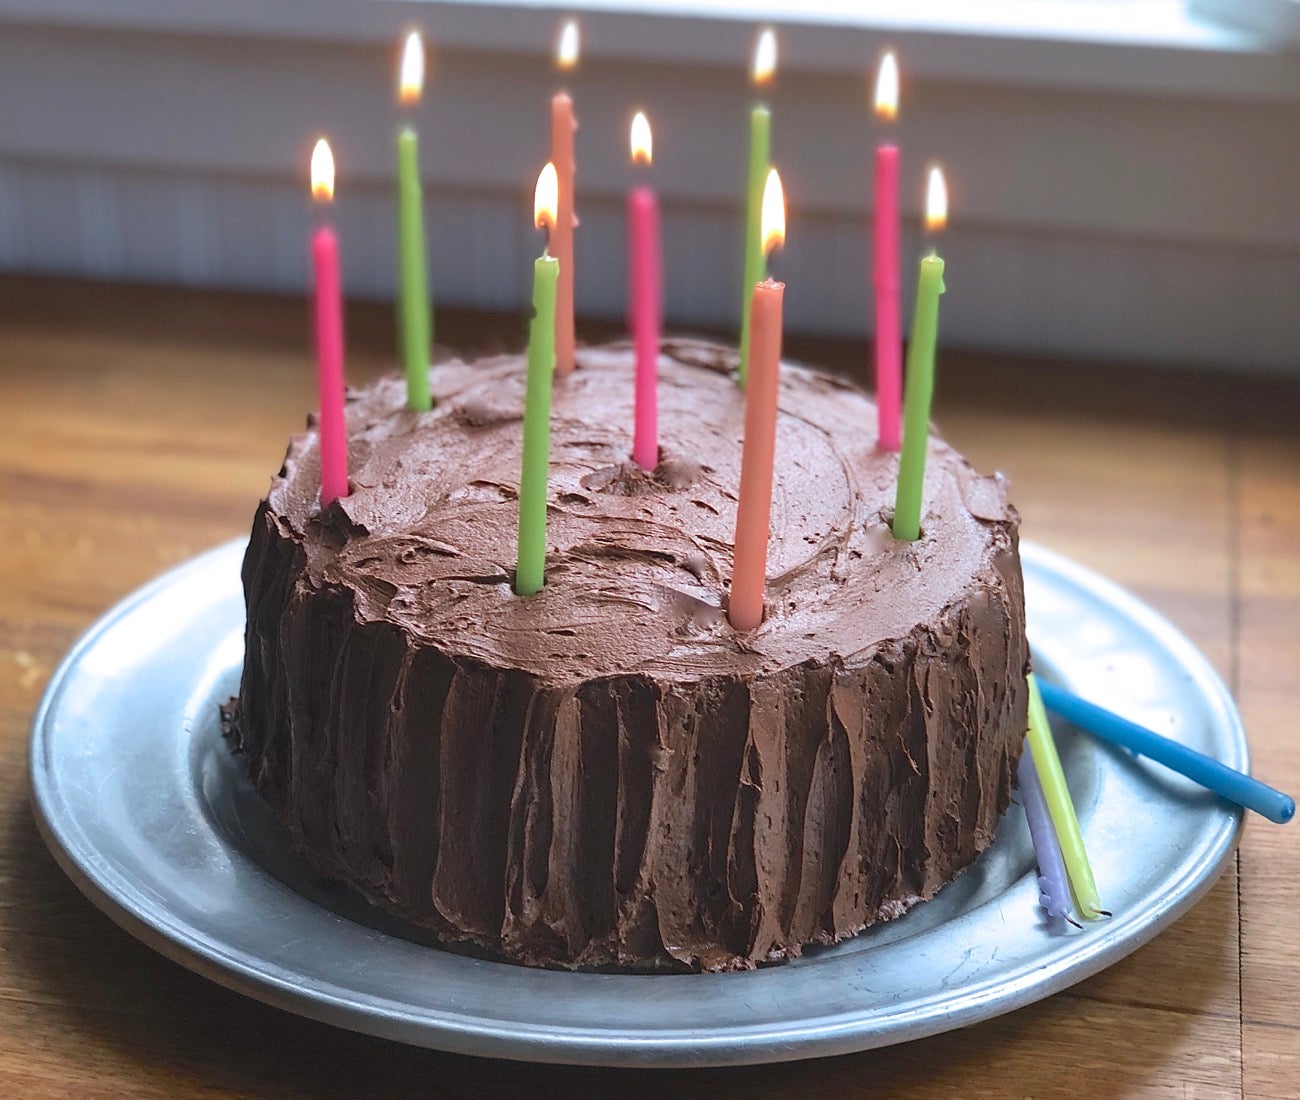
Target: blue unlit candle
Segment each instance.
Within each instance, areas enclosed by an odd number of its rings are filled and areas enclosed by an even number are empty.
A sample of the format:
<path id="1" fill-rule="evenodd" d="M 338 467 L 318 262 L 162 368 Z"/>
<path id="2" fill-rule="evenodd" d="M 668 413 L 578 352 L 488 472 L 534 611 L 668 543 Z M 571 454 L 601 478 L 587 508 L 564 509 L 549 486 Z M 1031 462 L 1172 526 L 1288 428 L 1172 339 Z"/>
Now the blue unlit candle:
<path id="1" fill-rule="evenodd" d="M 1071 919 L 1073 907 L 1066 866 L 1049 812 L 1044 792 L 1038 777 L 1030 746 L 1025 744 L 1018 767 L 1018 780 L 1023 806 L 1027 817 L 1039 872 L 1038 881 L 1041 907 L 1052 917 Z"/>
<path id="2" fill-rule="evenodd" d="M 1235 804 L 1254 811 L 1275 823 L 1284 824 L 1295 815 L 1295 803 L 1293 798 L 1210 757 L 1160 735 L 1051 684 L 1040 680 L 1039 685 L 1044 704 L 1051 710 L 1093 735 L 1160 763 Z"/>

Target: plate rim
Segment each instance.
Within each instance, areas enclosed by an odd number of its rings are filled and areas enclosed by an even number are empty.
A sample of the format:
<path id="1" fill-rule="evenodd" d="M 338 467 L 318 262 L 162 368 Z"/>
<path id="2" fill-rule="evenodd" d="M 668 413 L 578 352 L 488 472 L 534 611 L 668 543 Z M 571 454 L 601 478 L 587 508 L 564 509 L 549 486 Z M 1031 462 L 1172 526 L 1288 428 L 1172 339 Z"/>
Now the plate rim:
<path id="1" fill-rule="evenodd" d="M 263 959 L 260 969 L 188 921 L 173 921 L 171 912 L 140 908 L 115 880 L 112 867 L 96 864 L 57 819 L 54 780 L 42 763 L 50 741 L 49 726 L 79 661 L 111 627 L 150 599 L 246 545 L 246 538 L 235 538 L 178 564 L 125 596 L 94 621 L 75 642 L 50 679 L 32 721 L 28 774 L 30 802 L 39 833 L 60 867 L 97 908 L 134 937 L 178 964 L 231 990 L 289 1012 L 335 1026 L 409 1044 L 476 1056 L 566 1064 L 671 1067 L 736 1065 L 832 1056 L 923 1038 L 1009 1012 L 1064 990 L 1131 954 L 1179 918 L 1212 889 L 1238 842 L 1245 819 L 1240 808 L 1230 812 L 1202 838 L 1203 854 L 1177 881 L 1161 883 L 1172 902 L 1123 937 L 1097 937 L 1093 946 L 1031 968 L 1038 978 L 997 997 L 997 1008 L 989 1012 L 990 990 L 1004 988 L 1016 975 L 1001 975 L 947 993 L 944 1010 L 881 1033 L 872 1031 L 865 1013 L 807 1017 L 783 1028 L 772 1021 L 702 1034 L 694 1029 L 618 1032 L 514 1020 L 505 1036 L 490 1018 L 429 1008 L 419 1012 L 352 990 L 350 999 L 338 994 L 347 988 L 320 977 L 308 991 L 292 982 L 290 972 Z M 1020 552 L 1031 568 L 1060 575 L 1076 587 L 1089 591 L 1151 635 L 1192 677 L 1234 751 L 1228 764 L 1249 771 L 1249 753 L 1244 728 L 1227 686 L 1200 650 L 1170 621 L 1120 585 L 1059 553 L 1022 539 Z M 697 975 L 638 976 L 652 981 L 693 980 Z"/>

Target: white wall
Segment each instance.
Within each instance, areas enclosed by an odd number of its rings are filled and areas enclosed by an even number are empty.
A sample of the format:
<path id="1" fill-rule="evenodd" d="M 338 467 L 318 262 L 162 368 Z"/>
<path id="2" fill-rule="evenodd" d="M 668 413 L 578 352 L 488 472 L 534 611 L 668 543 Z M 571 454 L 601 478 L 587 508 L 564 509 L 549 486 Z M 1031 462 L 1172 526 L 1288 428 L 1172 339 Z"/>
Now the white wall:
<path id="1" fill-rule="evenodd" d="M 919 199 L 922 160 L 941 156 L 953 191 L 953 227 L 941 242 L 949 267 L 943 338 L 957 345 L 1254 369 L 1300 370 L 1300 84 L 1289 85 L 1285 57 L 1233 70 L 1230 94 L 1214 95 L 1215 65 L 1196 54 L 1194 82 L 1118 68 L 1120 89 L 1051 86 L 1043 73 L 1015 80 L 977 72 L 958 82 L 924 74 L 934 59 L 918 44 L 922 73 L 905 84 L 902 127 L 908 195 Z M 184 27 L 164 33 L 9 22 L 0 8 L 0 269 L 293 290 L 304 285 L 307 153 L 317 131 L 329 132 L 340 164 L 338 218 L 344 238 L 346 283 L 354 294 L 387 296 L 393 284 L 391 48 L 375 40 L 232 34 Z M 626 126 L 633 106 L 646 106 L 655 125 L 657 177 L 663 197 L 668 313 L 677 324 L 727 325 L 737 312 L 739 247 L 737 199 L 744 166 L 746 25 L 737 25 L 739 63 L 675 65 L 589 55 L 573 87 L 581 119 L 577 300 L 586 314 L 618 315 L 623 305 L 622 199 Z M 546 155 L 546 99 L 555 82 L 546 55 L 488 52 L 472 44 L 435 50 L 426 104 L 420 112 L 434 293 L 443 302 L 523 309 L 529 260 L 539 247 L 530 225 L 531 184 Z M 791 203 L 789 248 L 774 266 L 788 282 L 788 326 L 794 330 L 869 332 L 866 226 L 872 129 L 865 71 L 881 39 L 865 30 L 858 48 L 864 68 L 788 64 L 774 98 L 775 153 Z M 906 254 L 918 250 L 911 204 Z"/>

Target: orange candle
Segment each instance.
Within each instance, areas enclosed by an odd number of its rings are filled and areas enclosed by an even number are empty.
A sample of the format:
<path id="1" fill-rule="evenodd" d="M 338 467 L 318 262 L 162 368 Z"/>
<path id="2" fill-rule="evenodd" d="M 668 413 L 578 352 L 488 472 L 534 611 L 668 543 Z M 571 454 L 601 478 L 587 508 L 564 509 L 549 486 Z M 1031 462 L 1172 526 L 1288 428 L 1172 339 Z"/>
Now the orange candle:
<path id="1" fill-rule="evenodd" d="M 556 167 L 559 190 L 557 217 L 549 237 L 548 251 L 559 263 L 559 275 L 556 296 L 555 330 L 556 374 L 571 373 L 575 365 L 573 230 L 577 223 L 574 207 L 574 178 L 575 174 L 574 133 L 577 127 L 571 97 L 562 89 L 553 96 L 551 106 L 551 161 Z M 562 29 L 556 52 L 557 66 L 564 72 L 572 71 L 578 60 L 578 31 L 576 22 L 568 21 Z"/>
<path id="2" fill-rule="evenodd" d="M 729 621 L 735 630 L 750 631 L 762 623 L 773 477 L 784 284 L 768 278 L 755 286 L 751 301 L 751 321 L 749 374 L 745 392 L 745 427 L 734 551 L 733 572 L 728 611 Z M 765 255 L 784 242 L 785 226 L 784 200 L 779 176 L 774 168 L 768 174 L 762 200 L 762 238 Z"/>

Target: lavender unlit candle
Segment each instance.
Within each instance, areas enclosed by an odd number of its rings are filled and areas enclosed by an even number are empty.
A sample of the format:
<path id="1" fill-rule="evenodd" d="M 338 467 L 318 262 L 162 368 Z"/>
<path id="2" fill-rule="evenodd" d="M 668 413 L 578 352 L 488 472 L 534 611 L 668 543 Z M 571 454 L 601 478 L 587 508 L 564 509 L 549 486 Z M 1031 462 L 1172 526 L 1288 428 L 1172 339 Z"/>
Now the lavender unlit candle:
<path id="1" fill-rule="evenodd" d="M 1063 856 L 1049 813 L 1044 793 L 1038 776 L 1030 746 L 1026 743 L 1018 767 L 1018 782 L 1038 865 L 1038 882 L 1040 894 L 1040 903 L 1049 916 L 1073 921 L 1073 903 Z"/>

